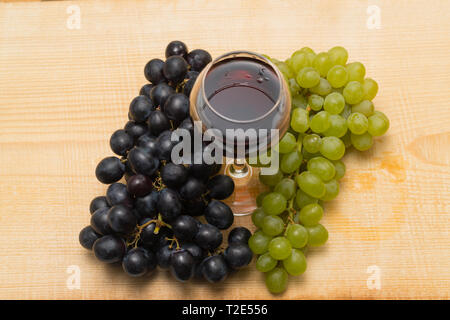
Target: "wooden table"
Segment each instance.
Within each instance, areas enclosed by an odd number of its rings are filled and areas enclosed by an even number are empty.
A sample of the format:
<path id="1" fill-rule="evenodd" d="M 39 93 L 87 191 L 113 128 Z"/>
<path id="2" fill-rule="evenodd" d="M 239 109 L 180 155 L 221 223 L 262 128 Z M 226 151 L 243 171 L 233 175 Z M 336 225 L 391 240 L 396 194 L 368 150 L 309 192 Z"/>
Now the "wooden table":
<path id="1" fill-rule="evenodd" d="M 148 59 L 163 56 L 165 47 L 170 40 L 181 39 L 191 48 L 206 48 L 215 56 L 234 49 L 247 49 L 283 59 L 299 47 L 309 46 L 318 51 L 342 44 L 349 50 L 350 60 L 364 62 L 369 76 L 377 80 L 381 88 L 375 102 L 377 107 L 390 117 L 391 127 L 387 135 L 377 140 L 373 149 L 367 153 L 350 152 L 345 158 L 348 171 L 341 185 L 341 193 L 337 199 L 326 204 L 323 222 L 330 232 L 329 244 L 308 254 L 308 270 L 303 276 L 292 278 L 285 293 L 274 298 L 289 299 L 352 299 L 449 298 L 450 287 L 449 192 L 450 170 L 450 93 L 450 25 L 448 1 L 295 1 L 256 1 L 166 0 L 160 1 L 0 2 L 0 298 L 101 299 L 188 299 L 192 298 L 251 299 L 273 298 L 265 289 L 262 275 L 252 266 L 216 286 L 198 282 L 179 284 L 163 271 L 145 279 L 130 279 L 118 268 L 103 265 L 78 244 L 78 233 L 89 221 L 88 205 L 92 197 L 105 193 L 105 186 L 96 181 L 94 171 L 97 161 L 111 153 L 108 143 L 110 134 L 125 123 L 129 103 L 144 83 L 143 68 Z M 81 274 L 80 289 L 67 286 L 68 276 L 79 267 Z M 238 218 L 236 224 L 249 225 L 249 218 Z M 78 8 L 81 21 L 77 25 Z"/>

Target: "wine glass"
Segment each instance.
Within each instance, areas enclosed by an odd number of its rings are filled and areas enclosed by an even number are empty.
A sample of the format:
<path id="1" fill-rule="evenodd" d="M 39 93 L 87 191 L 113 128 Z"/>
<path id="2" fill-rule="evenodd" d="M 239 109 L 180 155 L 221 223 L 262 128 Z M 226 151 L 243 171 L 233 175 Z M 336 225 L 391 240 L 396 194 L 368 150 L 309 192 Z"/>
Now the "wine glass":
<path id="1" fill-rule="evenodd" d="M 232 178 L 235 184 L 234 194 L 226 201 L 236 215 L 246 215 L 251 213 L 256 207 L 255 197 L 266 188 L 260 184 L 256 174 L 260 169 L 248 165 L 246 158 L 259 152 L 260 154 L 275 145 L 288 129 L 291 105 L 290 92 L 287 83 L 275 64 L 260 54 L 246 51 L 234 51 L 220 56 L 208 64 L 198 76 L 190 95 L 190 113 L 197 129 L 204 133 L 214 130 L 214 143 L 220 144 L 223 150 L 226 164 L 223 172 Z M 252 143 L 248 136 L 243 136 L 241 132 L 249 132 L 253 130 L 257 133 L 257 144 Z M 241 133 L 234 136 L 228 134 L 232 130 L 236 133 Z"/>

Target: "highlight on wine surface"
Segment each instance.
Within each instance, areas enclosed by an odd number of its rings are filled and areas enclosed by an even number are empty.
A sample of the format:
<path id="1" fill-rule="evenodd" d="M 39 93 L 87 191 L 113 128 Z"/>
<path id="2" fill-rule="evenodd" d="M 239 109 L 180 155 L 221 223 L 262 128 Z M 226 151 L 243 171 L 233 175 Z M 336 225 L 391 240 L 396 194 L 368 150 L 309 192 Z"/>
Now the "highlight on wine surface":
<path id="1" fill-rule="evenodd" d="M 148 82 L 131 102 L 126 125 L 112 134 L 109 143 L 116 156 L 106 156 L 96 167 L 95 173 L 98 180 L 107 185 L 106 194 L 95 197 L 90 203 L 91 223 L 80 231 L 79 242 L 103 263 L 121 263 L 125 274 L 149 281 L 144 275 L 169 270 L 176 281 L 185 282 L 197 277 L 213 284 L 224 281 L 230 274 L 245 268 L 264 273 L 265 283 L 270 293 L 277 294 L 286 290 L 289 277 L 302 275 L 307 269 L 306 257 L 310 249 L 327 244 L 329 234 L 321 219 L 325 213 L 323 204 L 336 198 L 339 193 L 339 182 L 347 170 L 342 158 L 348 150 L 366 151 L 373 145 L 374 138 L 387 132 L 390 122 L 385 114 L 375 109 L 373 101 L 378 91 L 378 83 L 367 76 L 364 65 L 359 62 L 348 62 L 348 51 L 337 45 L 326 52 L 316 53 L 308 46 L 296 51 L 284 61 L 244 50 L 226 53 L 214 59 L 207 51 L 200 49 L 190 50 L 182 41 L 171 41 L 165 51 L 165 60 L 154 58 L 145 65 L 144 73 Z M 246 225 L 239 215 L 251 214 L 252 225 Z"/>

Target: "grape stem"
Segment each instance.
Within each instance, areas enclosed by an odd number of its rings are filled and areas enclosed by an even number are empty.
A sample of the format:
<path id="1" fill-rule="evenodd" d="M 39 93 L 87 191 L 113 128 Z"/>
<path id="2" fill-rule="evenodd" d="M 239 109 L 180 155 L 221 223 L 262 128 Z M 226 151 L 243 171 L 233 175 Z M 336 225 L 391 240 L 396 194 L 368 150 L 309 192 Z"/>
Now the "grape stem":
<path id="1" fill-rule="evenodd" d="M 165 239 L 172 242 L 171 243 L 169 246 L 170 249 L 172 249 L 174 243 L 176 243 L 176 250 L 180 250 L 181 248 L 180 244 L 178 240 L 174 235 L 173 238 L 166 237 Z"/>
<path id="2" fill-rule="evenodd" d="M 154 234 L 158 234 L 160 230 L 161 227 L 167 227 L 171 229 L 172 229 L 172 226 L 163 221 L 162 216 L 159 212 L 158 214 L 158 218 L 150 220 L 141 225 L 137 225 L 136 228 L 135 232 L 131 235 L 132 240 L 127 240 L 127 246 L 133 246 L 136 248 L 140 239 L 140 236 L 144 228 L 153 223 L 155 223 L 156 224 L 154 232 Z"/>

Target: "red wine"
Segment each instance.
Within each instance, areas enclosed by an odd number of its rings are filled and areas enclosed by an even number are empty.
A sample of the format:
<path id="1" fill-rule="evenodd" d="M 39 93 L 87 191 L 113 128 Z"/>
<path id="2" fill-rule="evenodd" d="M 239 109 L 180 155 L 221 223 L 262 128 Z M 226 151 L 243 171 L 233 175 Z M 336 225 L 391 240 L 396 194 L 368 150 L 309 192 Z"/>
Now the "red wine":
<path id="1" fill-rule="evenodd" d="M 218 63 L 210 69 L 205 78 L 205 90 L 206 96 L 212 108 L 220 115 L 233 121 L 251 121 L 263 116 L 273 108 L 280 93 L 280 85 L 276 73 L 270 66 L 263 62 L 249 58 L 238 58 L 236 59 L 227 59 Z"/>
<path id="2" fill-rule="evenodd" d="M 284 134 L 288 126 L 290 105 L 290 96 L 283 79 L 278 78 L 279 73 L 269 64 L 260 57 L 240 56 L 231 53 L 228 58 L 213 63 L 209 69 L 204 70 L 197 80 L 191 92 L 191 114 L 193 119 L 202 121 L 203 131 L 207 129 L 219 129 L 221 136 L 213 133 L 215 141 L 225 146 L 230 150 L 224 139 L 232 142 L 230 146 L 233 150 L 240 145 L 244 146 L 246 153 L 255 148 L 259 149 L 269 145 L 273 135 L 270 129 L 280 129 L 280 134 Z M 265 141 L 258 138 L 258 147 L 251 144 L 247 138 L 240 134 L 234 137 L 227 135 L 227 129 L 255 129 L 257 137 L 262 138 L 260 129 L 266 129 Z M 264 142 L 264 146 L 259 145 Z"/>

